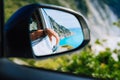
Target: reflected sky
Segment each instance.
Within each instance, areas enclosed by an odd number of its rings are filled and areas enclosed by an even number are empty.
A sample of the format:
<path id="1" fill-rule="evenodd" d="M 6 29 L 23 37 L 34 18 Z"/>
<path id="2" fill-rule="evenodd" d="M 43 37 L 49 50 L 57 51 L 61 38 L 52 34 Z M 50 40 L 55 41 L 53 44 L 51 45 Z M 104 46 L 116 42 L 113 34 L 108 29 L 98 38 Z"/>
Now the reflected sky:
<path id="1" fill-rule="evenodd" d="M 75 16 L 69 13 L 61 11 L 50 9 L 44 8 L 44 9 L 48 15 L 54 19 L 57 23 L 66 27 L 71 28 L 77 27 L 81 28 L 80 25 L 80 24 Z"/>

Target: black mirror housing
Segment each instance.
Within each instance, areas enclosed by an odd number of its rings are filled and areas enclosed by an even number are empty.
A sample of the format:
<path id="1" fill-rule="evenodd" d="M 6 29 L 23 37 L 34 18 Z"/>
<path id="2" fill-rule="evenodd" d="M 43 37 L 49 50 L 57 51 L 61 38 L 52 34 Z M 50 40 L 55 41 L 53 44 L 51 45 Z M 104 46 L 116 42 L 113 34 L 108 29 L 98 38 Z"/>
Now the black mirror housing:
<path id="1" fill-rule="evenodd" d="M 4 41 L 5 49 L 4 47 L 5 51 L 5 52 L 4 56 L 7 57 L 16 57 L 33 58 L 42 58 L 64 54 L 78 50 L 82 48 L 89 43 L 90 39 L 90 32 L 88 28 L 88 26 L 84 17 L 80 14 L 72 10 L 71 10 L 61 7 L 51 5 L 41 4 L 32 4 L 21 8 L 15 13 L 13 15 L 8 21 L 5 26 L 4 30 L 5 34 L 4 32 L 4 37 L 5 43 Z M 29 26 L 28 28 L 29 24 L 27 24 L 31 21 L 29 20 L 32 15 L 33 12 L 37 9 L 39 8 L 48 8 L 67 12 L 76 16 L 79 21 L 81 25 L 84 36 L 84 40 L 80 46 L 74 49 L 67 51 L 61 52 L 61 54 L 56 54 L 40 56 L 39 57 L 34 55 L 34 53 L 31 45 L 29 33 Z"/>

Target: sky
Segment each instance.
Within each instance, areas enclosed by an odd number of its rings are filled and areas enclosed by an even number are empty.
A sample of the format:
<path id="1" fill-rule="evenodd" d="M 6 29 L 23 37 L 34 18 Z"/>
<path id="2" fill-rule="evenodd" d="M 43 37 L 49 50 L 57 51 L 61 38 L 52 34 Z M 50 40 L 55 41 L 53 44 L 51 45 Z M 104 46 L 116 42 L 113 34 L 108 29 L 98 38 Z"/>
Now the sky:
<path id="1" fill-rule="evenodd" d="M 76 28 L 74 27 L 79 28 L 77 27 L 81 28 L 80 24 L 75 16 L 69 13 L 61 11 L 50 9 L 44 9 L 48 15 L 54 19 L 57 23 L 64 26 L 68 28 Z"/>

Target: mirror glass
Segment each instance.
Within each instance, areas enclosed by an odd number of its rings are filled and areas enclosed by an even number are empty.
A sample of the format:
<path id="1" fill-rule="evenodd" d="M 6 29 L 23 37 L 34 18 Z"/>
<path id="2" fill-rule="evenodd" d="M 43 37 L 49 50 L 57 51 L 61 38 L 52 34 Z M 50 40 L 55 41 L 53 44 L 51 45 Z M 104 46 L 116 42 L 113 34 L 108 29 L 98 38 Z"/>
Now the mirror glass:
<path id="1" fill-rule="evenodd" d="M 78 47 L 81 45 L 84 39 L 84 38 L 81 26 L 76 16 L 70 13 L 58 10 L 45 8 L 39 8 L 39 9 L 35 11 L 30 19 L 29 29 L 30 31 L 30 36 L 32 48 L 35 56 L 42 56 L 54 54 L 58 54 L 58 53 L 66 51 L 77 48 Z"/>

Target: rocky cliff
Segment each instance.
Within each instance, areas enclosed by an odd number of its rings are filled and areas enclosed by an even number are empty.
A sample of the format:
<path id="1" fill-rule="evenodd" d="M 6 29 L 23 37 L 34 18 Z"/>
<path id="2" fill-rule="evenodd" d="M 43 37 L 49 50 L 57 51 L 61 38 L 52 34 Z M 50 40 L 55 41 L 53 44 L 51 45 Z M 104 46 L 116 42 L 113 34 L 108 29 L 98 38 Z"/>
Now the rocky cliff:
<path id="1" fill-rule="evenodd" d="M 54 30 L 57 34 L 58 32 L 59 37 L 62 38 L 67 37 L 73 34 L 72 33 L 72 32 L 64 26 L 59 24 L 54 20 L 52 20 L 54 19 L 49 16 L 49 18 L 53 27 Z"/>

